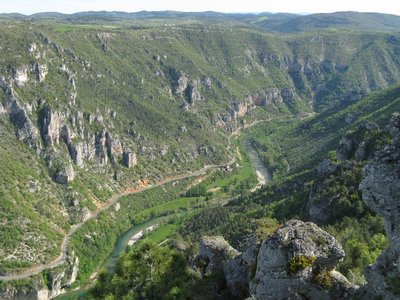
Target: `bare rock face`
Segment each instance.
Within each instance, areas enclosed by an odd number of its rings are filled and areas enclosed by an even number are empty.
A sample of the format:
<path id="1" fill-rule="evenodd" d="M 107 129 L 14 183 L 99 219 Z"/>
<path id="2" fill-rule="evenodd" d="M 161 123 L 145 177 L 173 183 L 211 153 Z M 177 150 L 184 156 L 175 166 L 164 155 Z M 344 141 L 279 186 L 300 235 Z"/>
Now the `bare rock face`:
<path id="1" fill-rule="evenodd" d="M 241 299 L 243 299 L 249 296 L 249 282 L 253 279 L 256 268 L 258 251 L 259 251 L 260 245 L 255 238 L 251 238 L 248 243 L 246 250 L 242 254 L 235 257 L 229 260 L 224 263 L 224 273 L 226 281 L 227 286 L 232 295 Z"/>
<path id="2" fill-rule="evenodd" d="M 178 85 L 174 93 L 181 94 L 187 89 L 189 79 L 188 78 L 185 74 L 181 74 L 183 75 L 177 80 Z"/>
<path id="3" fill-rule="evenodd" d="M 193 104 L 198 101 L 201 100 L 201 96 L 199 88 L 200 83 L 199 80 L 193 80 L 187 87 L 185 90 L 186 96 L 188 97 L 190 105 L 191 104 Z"/>
<path id="4" fill-rule="evenodd" d="M 11 106 L 10 115 L 11 122 L 12 122 L 16 129 L 16 135 L 18 139 L 25 142 L 28 146 L 36 151 L 36 153 L 39 153 L 40 147 L 39 135 L 37 130 L 30 119 L 25 109 L 20 105 L 16 99 L 14 99 Z"/>
<path id="5" fill-rule="evenodd" d="M 283 102 L 287 104 L 294 103 L 296 101 L 297 97 L 296 92 L 295 93 L 294 89 L 289 88 L 285 88 L 280 91 L 281 92 L 281 96 L 283 100 Z"/>
<path id="6" fill-rule="evenodd" d="M 60 135 L 61 127 L 61 121 L 62 117 L 60 112 L 54 111 L 47 104 L 43 109 L 41 113 L 41 123 L 40 125 L 42 137 L 44 141 L 45 146 L 48 147 L 54 146 L 59 144 Z"/>
<path id="7" fill-rule="evenodd" d="M 365 168 L 365 176 L 359 188 L 361 190 L 364 202 L 373 210 L 384 218 L 386 233 L 390 242 L 390 247 L 379 256 L 376 263 L 368 267 L 365 272 L 365 276 L 368 283 L 363 290 L 366 294 L 362 297 L 389 299 L 400 299 L 400 293 L 399 287 L 400 279 L 400 197 L 400 114 L 394 114 L 389 125 L 389 131 L 392 136 L 392 144 L 377 152 L 372 160 Z"/>
<path id="8" fill-rule="evenodd" d="M 105 132 L 104 130 L 100 130 L 96 135 L 95 140 L 95 153 L 97 157 L 98 161 L 99 164 L 103 165 L 107 163 L 108 161 L 107 151 L 106 144 L 106 139 Z"/>
<path id="9" fill-rule="evenodd" d="M 207 89 L 211 89 L 212 84 L 212 80 L 208 77 L 203 77 L 201 81 L 201 82 L 205 88 L 206 87 Z"/>
<path id="10" fill-rule="evenodd" d="M 56 175 L 55 176 L 55 181 L 58 183 L 63 184 L 67 184 L 75 179 L 75 174 L 73 168 L 71 164 L 70 164 L 67 166 L 62 170 L 58 171 Z"/>
<path id="11" fill-rule="evenodd" d="M 115 159 L 114 158 L 122 155 L 123 154 L 123 150 L 121 142 L 117 139 L 112 138 L 110 133 L 108 132 L 106 132 L 106 144 L 108 152 L 109 155 L 111 159 Z"/>
<path id="12" fill-rule="evenodd" d="M 228 242 L 224 238 L 220 236 L 206 236 L 201 239 L 200 244 L 200 253 L 197 259 L 205 259 L 206 263 L 205 272 L 209 272 L 217 270 L 222 271 L 224 262 L 239 255 L 240 254 L 237 250 L 230 246 Z"/>
<path id="13" fill-rule="evenodd" d="M 34 66 L 34 71 L 36 75 L 37 80 L 40 82 L 44 81 L 46 76 L 48 72 L 48 68 L 47 65 L 41 65 L 37 63 Z"/>
<path id="14" fill-rule="evenodd" d="M 251 113 L 251 112 L 254 108 L 254 105 L 251 97 L 249 97 L 244 100 L 245 101 L 235 101 L 232 103 L 233 109 L 235 113 L 235 117 L 242 117 Z"/>
<path id="15" fill-rule="evenodd" d="M 131 151 L 128 151 L 123 153 L 123 162 L 126 167 L 130 168 L 135 166 L 136 164 L 137 166 L 137 159 L 136 154 Z"/>
<path id="16" fill-rule="evenodd" d="M 292 220 L 287 222 L 268 239 L 263 241 L 257 256 L 257 265 L 254 278 L 250 282 L 250 294 L 256 299 L 333 299 L 344 298 L 354 291 L 355 287 L 350 284 L 345 277 L 333 270 L 345 254 L 341 246 L 334 238 L 314 224 L 296 220 Z M 330 284 L 324 284 L 317 279 L 323 276 Z"/>
<path id="17" fill-rule="evenodd" d="M 28 69 L 26 66 L 22 66 L 14 69 L 13 68 L 12 77 L 15 83 L 18 87 L 21 87 L 25 85 L 25 84 L 28 80 Z"/>

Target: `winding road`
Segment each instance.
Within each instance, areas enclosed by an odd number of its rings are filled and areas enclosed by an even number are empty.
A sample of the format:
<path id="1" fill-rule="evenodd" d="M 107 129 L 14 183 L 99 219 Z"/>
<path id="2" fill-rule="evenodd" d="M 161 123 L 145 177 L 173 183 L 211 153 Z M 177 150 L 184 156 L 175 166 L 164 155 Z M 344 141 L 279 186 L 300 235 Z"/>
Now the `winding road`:
<path id="1" fill-rule="evenodd" d="M 70 241 L 71 236 L 87 222 L 92 219 L 96 218 L 101 213 L 119 201 L 122 196 L 140 193 L 146 190 L 164 185 L 170 182 L 203 175 L 209 170 L 225 167 L 234 164 L 235 158 L 232 158 L 227 164 L 213 165 L 208 165 L 199 170 L 193 172 L 189 172 L 172 176 L 162 179 L 154 184 L 140 187 L 135 189 L 130 188 L 113 196 L 102 206 L 97 209 L 88 217 L 79 223 L 73 225 L 65 236 L 62 243 L 60 255 L 47 263 L 22 270 L 21 272 L 0 276 L 0 281 L 7 281 L 23 279 L 40 273 L 45 270 L 51 269 L 61 265 L 66 261 L 68 245 Z"/>
<path id="2" fill-rule="evenodd" d="M 217 165 L 208 165 L 196 171 L 170 176 L 163 179 L 151 185 L 145 185 L 135 189 L 129 188 L 115 195 L 106 201 L 105 204 L 98 208 L 82 221 L 72 226 L 65 236 L 61 245 L 61 251 L 59 256 L 44 264 L 36 266 L 16 272 L 0 276 L 0 281 L 7 281 L 23 279 L 40 273 L 45 270 L 51 269 L 61 265 L 66 262 L 68 245 L 72 235 L 84 225 L 88 221 L 97 217 L 101 213 L 119 201 L 122 196 L 140 193 L 148 189 L 164 185 L 170 182 L 203 175 L 209 170 L 212 169 L 222 168 L 231 165 L 235 162 L 235 158 L 232 158 L 228 163 Z M 263 120 L 256 120 L 249 124 L 245 124 L 244 126 L 239 128 L 228 136 L 228 148 L 231 148 L 231 138 L 240 134 L 240 131 L 251 127 L 262 122 L 268 122 L 279 118 L 270 118 Z"/>

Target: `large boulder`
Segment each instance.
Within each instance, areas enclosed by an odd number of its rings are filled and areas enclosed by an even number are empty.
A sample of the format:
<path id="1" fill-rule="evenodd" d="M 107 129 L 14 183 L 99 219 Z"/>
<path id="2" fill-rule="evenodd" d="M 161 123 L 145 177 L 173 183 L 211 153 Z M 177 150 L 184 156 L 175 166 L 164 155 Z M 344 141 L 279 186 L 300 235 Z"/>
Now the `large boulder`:
<path id="1" fill-rule="evenodd" d="M 334 270 L 335 266 L 342 260 L 345 254 L 340 244 L 330 235 L 312 223 L 307 223 L 297 220 L 289 220 L 269 238 L 263 241 L 257 256 L 257 265 L 254 278 L 250 282 L 250 294 L 256 299 L 336 299 L 346 297 L 354 291 L 355 287 L 350 284 L 344 276 Z"/>

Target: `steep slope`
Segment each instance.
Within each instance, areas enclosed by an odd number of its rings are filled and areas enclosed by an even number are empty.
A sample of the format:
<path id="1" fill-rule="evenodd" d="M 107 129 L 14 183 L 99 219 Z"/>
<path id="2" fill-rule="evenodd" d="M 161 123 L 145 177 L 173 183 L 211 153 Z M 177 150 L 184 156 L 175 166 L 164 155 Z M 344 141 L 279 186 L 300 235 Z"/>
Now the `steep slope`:
<path id="1" fill-rule="evenodd" d="M 277 19 L 268 19 L 255 23 L 258 25 L 268 30 L 287 33 L 326 30 L 345 30 L 370 31 L 397 32 L 400 25 L 400 16 L 387 14 L 371 13 L 364 13 L 348 11 L 346 12 L 338 12 L 326 14 L 313 14 L 309 15 L 283 18 Z"/>

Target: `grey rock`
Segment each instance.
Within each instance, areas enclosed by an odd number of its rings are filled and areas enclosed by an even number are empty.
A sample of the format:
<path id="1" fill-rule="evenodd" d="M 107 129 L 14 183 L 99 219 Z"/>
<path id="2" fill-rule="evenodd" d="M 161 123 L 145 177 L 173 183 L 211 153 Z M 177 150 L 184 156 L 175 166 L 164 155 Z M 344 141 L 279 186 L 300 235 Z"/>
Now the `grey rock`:
<path id="1" fill-rule="evenodd" d="M 37 50 L 37 46 L 36 43 L 32 42 L 33 43 L 29 43 L 28 47 L 28 51 L 31 53 Z"/>
<path id="2" fill-rule="evenodd" d="M 28 68 L 25 66 L 20 66 L 22 67 L 14 68 L 12 71 L 12 77 L 15 83 L 18 87 L 21 87 L 25 85 L 25 84 L 28 80 Z"/>
<path id="3" fill-rule="evenodd" d="M 246 250 L 242 254 L 237 256 L 232 259 L 227 260 L 224 264 L 224 273 L 226 281 L 227 287 L 233 296 L 243 299 L 249 295 L 249 283 L 254 277 L 256 268 L 258 251 L 259 251 L 260 245 L 255 238 L 251 238 L 248 242 Z"/>
<path id="4" fill-rule="evenodd" d="M 200 244 L 200 251 L 199 258 L 205 258 L 208 262 L 204 272 L 209 272 L 218 270 L 219 271 L 223 270 L 223 266 L 224 262 L 237 256 L 240 254 L 237 250 L 230 246 L 228 242 L 224 238 L 220 236 L 206 236 L 201 239 Z"/>
<path id="5" fill-rule="evenodd" d="M 107 131 L 105 135 L 106 139 L 106 145 L 108 153 L 111 159 L 115 159 L 117 157 L 121 156 L 123 153 L 123 149 L 120 140 L 112 138 L 110 133 L 108 132 Z"/>
<path id="6" fill-rule="evenodd" d="M 48 73 L 48 68 L 46 64 L 42 65 L 41 65 L 37 63 L 34 66 L 34 71 L 36 75 L 37 80 L 40 82 L 44 81 L 46 76 Z"/>
<path id="7" fill-rule="evenodd" d="M 296 94 L 294 90 L 290 88 L 283 88 L 285 89 L 281 89 L 281 96 L 283 100 L 284 103 L 289 104 L 294 103 L 296 100 Z"/>
<path id="8" fill-rule="evenodd" d="M 189 104 L 193 104 L 198 101 L 201 100 L 201 96 L 199 88 L 199 84 L 200 84 L 198 80 L 194 80 L 189 84 L 185 90 L 185 93 L 189 100 Z"/>
<path id="9" fill-rule="evenodd" d="M 365 271 L 365 276 L 368 284 L 362 290 L 364 298 L 400 299 L 395 290 L 398 286 L 400 278 L 400 208 L 399 204 L 400 186 L 400 114 L 393 114 L 388 130 L 392 136 L 392 144 L 376 152 L 374 157 L 366 167 L 364 171 L 365 175 L 360 187 L 364 201 L 371 209 L 384 218 L 385 230 L 390 242 L 389 248 L 382 253 L 374 264 L 369 266 Z"/>
<path id="10" fill-rule="evenodd" d="M 117 182 L 121 180 L 122 176 L 120 172 L 115 172 L 113 177 L 116 182 L 117 180 Z"/>
<path id="11" fill-rule="evenodd" d="M 40 289 L 28 288 L 22 288 L 11 287 L 3 289 L 0 292 L 0 299 L 5 300 L 48 300 L 49 298 L 49 291 L 45 288 Z"/>
<path id="12" fill-rule="evenodd" d="M 67 184 L 75 179 L 75 174 L 73 168 L 71 164 L 70 164 L 67 166 L 62 170 L 58 171 L 56 175 L 55 176 L 55 181 L 58 183 L 63 184 Z"/>
<path id="13" fill-rule="evenodd" d="M 330 160 L 328 159 L 324 159 L 317 167 L 316 169 L 319 174 L 324 175 L 331 174 L 335 173 L 338 169 L 338 165 L 334 163 Z"/>
<path id="14" fill-rule="evenodd" d="M 99 164 L 102 165 L 106 164 L 108 161 L 105 132 L 104 130 L 101 130 L 96 134 L 95 139 L 95 153 Z"/>
<path id="15" fill-rule="evenodd" d="M 180 94 L 182 95 L 185 90 L 186 90 L 188 86 L 189 78 L 184 74 L 182 74 L 177 81 L 177 86 L 175 90 L 175 94 Z"/>
<path id="16" fill-rule="evenodd" d="M 223 266 L 227 287 L 233 296 L 237 297 L 242 299 L 249 295 L 249 280 L 246 268 L 246 265 L 240 254 L 234 258 L 226 261 Z"/>
<path id="17" fill-rule="evenodd" d="M 378 124 L 377 124 L 373 122 L 367 121 L 363 121 L 359 126 L 360 129 L 364 129 L 368 131 L 378 130 L 380 129 Z"/>
<path id="18" fill-rule="evenodd" d="M 40 114 L 40 125 L 41 133 L 44 143 L 46 147 L 51 147 L 59 144 L 61 126 L 62 118 L 61 113 L 57 111 L 53 111 L 49 105 L 45 105 L 42 110 Z"/>
<path id="19" fill-rule="evenodd" d="M 207 89 L 211 89 L 212 84 L 212 80 L 208 77 L 203 77 L 201 83 L 202 81 L 203 87 L 204 85 Z"/>
<path id="20" fill-rule="evenodd" d="M 353 139 L 347 136 L 343 136 L 340 141 L 338 150 L 336 152 L 336 156 L 338 160 L 345 160 L 350 159 L 354 151 L 355 145 Z"/>
<path id="21" fill-rule="evenodd" d="M 355 154 L 355 159 L 358 161 L 362 161 L 366 159 L 367 159 L 367 150 L 365 141 L 362 141 L 358 146 L 356 151 Z"/>
<path id="22" fill-rule="evenodd" d="M 158 69 L 157 69 L 155 73 L 155 75 L 160 77 L 164 78 L 165 76 L 162 70 Z"/>
<path id="23" fill-rule="evenodd" d="M 267 106 L 273 104 L 278 104 L 283 102 L 283 99 L 281 95 L 281 90 L 277 88 L 271 88 L 262 92 L 256 93 L 251 96 L 254 104 L 257 106 Z"/>
<path id="24" fill-rule="evenodd" d="M 263 241 L 259 250 L 257 260 L 257 267 L 254 279 L 250 281 L 250 294 L 256 299 L 337 299 L 342 297 L 346 294 L 352 293 L 355 288 L 342 276 L 335 276 L 332 271 L 339 261 L 342 260 L 345 254 L 341 246 L 334 238 L 314 224 L 296 220 L 292 220 L 285 223 L 283 227 L 279 228 L 269 239 Z M 289 272 L 288 267 L 289 262 L 294 258 L 299 256 L 314 257 L 315 259 L 312 267 L 307 267 L 294 273 Z M 330 273 L 333 280 L 333 287 L 330 289 L 324 289 L 313 282 L 314 273 L 319 270 L 324 270 Z"/>
<path id="25" fill-rule="evenodd" d="M 10 118 L 12 122 L 16 129 L 16 134 L 17 138 L 27 144 L 31 148 L 36 150 L 37 155 L 40 151 L 41 146 L 40 144 L 38 131 L 30 119 L 25 109 L 20 105 L 16 99 L 13 99 L 10 112 Z"/>
<path id="26" fill-rule="evenodd" d="M 136 154 L 131 151 L 128 151 L 123 153 L 123 163 L 126 167 L 130 168 L 136 166 L 137 164 L 137 159 Z"/>

